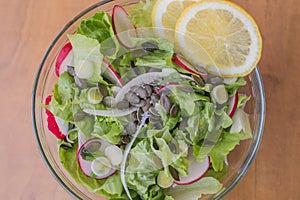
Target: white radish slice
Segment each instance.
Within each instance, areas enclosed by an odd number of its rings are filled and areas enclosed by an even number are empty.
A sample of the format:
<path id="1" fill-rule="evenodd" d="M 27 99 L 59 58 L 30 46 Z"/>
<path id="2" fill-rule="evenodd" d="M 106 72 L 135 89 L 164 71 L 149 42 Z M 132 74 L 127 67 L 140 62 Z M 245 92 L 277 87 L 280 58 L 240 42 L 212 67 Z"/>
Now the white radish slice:
<path id="1" fill-rule="evenodd" d="M 172 59 L 174 63 L 175 63 L 181 67 L 182 69 L 186 70 L 186 71 L 199 76 L 206 77 L 208 75 L 207 72 L 204 71 L 202 72 L 197 71 L 184 57 L 178 54 L 174 54 L 173 59 Z"/>
<path id="2" fill-rule="evenodd" d="M 82 60 L 80 61 L 79 61 L 78 65 L 74 67 L 75 71 L 75 74 L 79 77 L 77 78 L 83 79 L 87 79 L 91 77 L 94 73 L 95 72 L 94 68 L 94 64 L 90 61 L 86 60 Z"/>
<path id="3" fill-rule="evenodd" d="M 92 170 L 92 162 L 90 161 L 84 160 L 81 155 L 81 151 L 82 151 L 87 147 L 93 143 L 99 143 L 100 145 L 100 146 L 99 150 L 103 152 L 104 152 L 106 148 L 112 145 L 113 145 L 106 141 L 102 140 L 99 138 L 93 138 L 89 140 L 88 140 L 83 144 L 80 146 L 78 146 L 78 149 L 76 153 L 76 157 L 80 168 L 85 175 L 89 177 L 91 176 L 92 172 L 95 173 Z M 113 167 L 111 167 L 109 171 L 106 174 L 102 175 L 101 175 L 94 174 L 97 175 L 96 179 L 103 179 L 107 178 L 116 173 L 117 169 Z M 95 165 L 94 167 L 96 167 Z M 98 173 L 100 174 L 100 172 Z"/>
<path id="4" fill-rule="evenodd" d="M 188 168 L 188 175 L 186 176 L 180 176 L 179 179 L 180 179 L 179 181 L 175 180 L 173 181 L 178 185 L 186 185 L 194 183 L 198 181 L 205 175 L 209 168 L 210 164 L 210 159 L 207 155 L 202 162 L 198 162 L 195 157 L 191 154 L 190 154 L 188 158 L 189 161 L 191 162 Z"/>
<path id="5" fill-rule="evenodd" d="M 211 94 L 213 99 L 219 104 L 223 104 L 227 102 L 228 100 L 228 94 L 224 86 L 225 85 L 219 85 L 215 87 L 214 87 Z"/>
<path id="6" fill-rule="evenodd" d="M 164 188 L 168 188 L 169 187 L 173 184 L 174 180 L 172 176 L 167 174 L 163 171 L 160 171 L 157 177 L 157 183 L 160 187 Z"/>
<path id="7" fill-rule="evenodd" d="M 72 46 L 70 42 L 69 42 L 65 44 L 59 53 L 56 60 L 55 67 L 56 65 L 55 72 L 58 77 L 63 73 L 63 72 L 67 70 L 67 66 L 70 65 L 73 59 Z"/>
<path id="8" fill-rule="evenodd" d="M 141 128 L 145 125 L 146 121 L 147 120 L 149 115 L 148 116 L 148 111 L 147 111 L 143 113 L 142 116 L 141 122 L 133 136 L 130 142 L 130 143 L 127 144 L 124 151 L 124 156 L 121 164 L 120 171 L 120 176 L 122 184 L 127 195 L 130 200 L 132 200 L 132 198 L 130 194 L 129 190 L 126 183 L 125 174 L 126 162 L 129 155 L 130 150 L 132 147 L 136 139 L 140 132 Z"/>
<path id="9" fill-rule="evenodd" d="M 139 110 L 138 109 L 137 107 L 131 107 L 127 109 L 118 110 L 118 109 L 107 110 L 103 110 L 87 109 L 82 110 L 86 113 L 93 115 L 108 117 L 120 117 L 128 115 L 135 111 Z"/>
<path id="10" fill-rule="evenodd" d="M 170 68 L 166 68 L 161 72 L 151 72 L 143 74 L 140 75 L 134 78 L 123 86 L 123 87 L 118 93 L 116 96 L 116 102 L 118 102 L 124 99 L 125 94 L 129 92 L 131 88 L 131 87 L 146 84 L 148 84 L 158 80 L 160 80 L 164 77 L 168 76 L 173 73 L 176 72 L 174 69 Z"/>
<path id="11" fill-rule="evenodd" d="M 112 83 L 118 85 L 116 86 L 122 87 L 124 85 L 119 75 L 118 74 L 108 62 L 109 61 L 107 61 L 103 59 L 103 65 L 102 76 L 108 80 Z"/>
<path id="12" fill-rule="evenodd" d="M 122 162 L 123 158 L 123 152 L 119 147 L 115 145 L 112 145 L 108 147 L 105 150 L 105 156 L 109 158 L 112 164 L 116 166 L 120 164 Z"/>
<path id="13" fill-rule="evenodd" d="M 112 24 L 114 32 L 117 38 L 122 45 L 128 48 L 131 48 L 135 47 L 131 41 L 131 38 L 135 37 L 136 38 L 137 37 L 137 33 L 135 27 L 130 19 L 129 20 L 128 14 L 122 6 L 116 5 L 113 7 L 112 16 Z"/>
<path id="14" fill-rule="evenodd" d="M 54 117 L 59 129 L 60 129 L 61 132 L 66 135 L 67 134 L 69 130 L 69 126 L 68 125 L 65 121 L 66 120 L 64 120 L 59 117 L 56 116 Z"/>
<path id="15" fill-rule="evenodd" d="M 237 108 L 238 100 L 238 94 L 236 91 L 236 94 L 228 99 L 228 103 L 229 107 L 227 113 L 229 116 L 230 117 L 232 118 Z"/>

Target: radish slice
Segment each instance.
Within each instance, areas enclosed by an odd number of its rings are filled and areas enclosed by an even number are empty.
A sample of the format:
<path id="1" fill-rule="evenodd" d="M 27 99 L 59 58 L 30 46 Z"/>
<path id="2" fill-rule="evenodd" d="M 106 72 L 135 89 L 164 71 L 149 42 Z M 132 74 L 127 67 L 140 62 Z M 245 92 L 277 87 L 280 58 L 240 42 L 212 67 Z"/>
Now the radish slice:
<path id="1" fill-rule="evenodd" d="M 83 159 L 81 155 L 81 152 L 85 150 L 90 146 L 88 145 L 99 145 L 99 149 L 96 149 L 104 152 L 106 148 L 113 145 L 106 141 L 102 140 L 99 138 L 92 138 L 84 143 L 83 145 L 79 146 L 79 147 L 76 153 L 76 156 L 79 166 L 82 171 L 86 176 L 90 177 L 92 173 L 93 172 L 96 176 L 96 179 L 105 179 L 111 176 L 117 172 L 117 170 L 115 167 L 111 166 L 109 170 L 107 170 L 106 167 L 102 167 L 106 169 L 102 171 L 101 173 L 98 169 L 98 171 L 100 173 L 94 173 L 97 169 L 96 169 L 100 164 L 102 160 L 103 162 L 102 164 L 108 163 L 112 163 L 110 161 L 108 162 L 104 162 L 103 159 L 99 159 L 96 161 L 88 161 Z M 109 159 L 108 157 L 108 159 L 106 158 L 108 161 Z M 104 173 L 104 171 L 106 172 L 108 173 Z"/>
<path id="2" fill-rule="evenodd" d="M 180 176 L 179 178 L 180 180 L 178 181 L 174 180 L 174 184 L 175 183 L 178 185 L 186 185 L 194 183 L 198 181 L 205 175 L 209 168 L 210 164 L 210 159 L 207 155 L 202 162 L 198 162 L 192 154 L 190 154 L 188 158 L 191 162 L 188 168 L 188 176 Z"/>
<path id="3" fill-rule="evenodd" d="M 73 56 L 72 50 L 72 46 L 70 42 L 69 42 L 64 45 L 64 46 L 61 50 L 57 57 L 55 67 L 56 65 L 55 72 L 58 77 L 59 77 L 63 72 L 67 70 L 67 66 L 72 62 Z"/>
<path id="4" fill-rule="evenodd" d="M 236 92 L 236 94 L 228 99 L 228 103 L 229 107 L 227 113 L 229 116 L 230 117 L 232 118 L 237 108 L 238 100 L 238 92 Z"/>
<path id="5" fill-rule="evenodd" d="M 118 74 L 108 62 L 109 61 L 107 61 L 103 59 L 103 66 L 105 68 L 101 71 L 103 71 L 102 73 L 103 77 L 110 81 L 112 83 L 116 84 L 118 86 L 122 87 L 124 85 L 119 75 Z"/>
<path id="6" fill-rule="evenodd" d="M 58 117 L 55 117 L 47 108 L 46 110 L 47 119 L 48 127 L 49 131 L 50 131 L 59 139 L 63 139 L 65 138 L 67 133 L 68 133 L 68 125 L 66 125 L 64 120 Z M 45 103 L 45 105 L 49 105 L 50 101 L 51 103 L 52 96 L 50 95 L 46 98 Z"/>
<path id="7" fill-rule="evenodd" d="M 131 41 L 130 38 L 135 37 L 137 37 L 137 33 L 135 27 L 130 19 L 129 20 L 128 14 L 122 6 L 116 5 L 113 7 L 112 16 L 112 24 L 114 32 L 117 38 L 121 44 L 127 48 L 133 48 L 134 46 Z"/>
<path id="8" fill-rule="evenodd" d="M 155 91 L 156 94 L 158 94 L 164 90 L 166 89 L 175 87 L 181 85 L 178 83 L 168 83 L 166 84 L 161 86 L 157 89 Z"/>
<path id="9" fill-rule="evenodd" d="M 184 57 L 178 54 L 174 54 L 174 55 L 172 59 L 174 63 L 175 63 L 185 70 L 191 73 L 199 76 L 206 77 L 208 75 L 206 71 L 200 72 L 195 69 Z"/>
<path id="10" fill-rule="evenodd" d="M 166 68 L 161 72 L 150 72 L 143 74 L 140 75 L 136 77 L 127 83 L 123 87 L 118 93 L 116 96 L 116 102 L 118 102 L 124 99 L 125 94 L 129 92 L 131 88 L 131 87 L 146 84 L 148 84 L 158 80 L 161 80 L 162 78 L 167 76 L 177 71 L 171 68 Z"/>

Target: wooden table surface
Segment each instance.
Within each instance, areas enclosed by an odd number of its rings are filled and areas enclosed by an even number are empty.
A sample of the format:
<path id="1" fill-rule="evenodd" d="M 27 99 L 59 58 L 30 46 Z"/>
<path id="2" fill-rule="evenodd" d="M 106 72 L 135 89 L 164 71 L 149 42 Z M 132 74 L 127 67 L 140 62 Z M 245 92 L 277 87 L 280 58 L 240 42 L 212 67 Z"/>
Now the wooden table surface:
<path id="1" fill-rule="evenodd" d="M 64 25 L 80 11 L 96 2 L 96 0 L 11 0 L 0 0 L 0 97 L 1 114 L 0 127 L 1 138 L 0 143 L 0 199 L 11 200 L 21 199 L 26 200 L 64 200 L 71 199 L 67 192 L 63 190 L 50 174 L 40 156 L 35 141 L 31 121 L 31 91 L 35 75 L 42 57 L 49 44 Z M 267 106 L 267 115 L 263 139 L 258 154 L 246 175 L 224 200 L 300 200 L 300 109 L 298 105 L 300 98 L 300 0 L 234 0 L 254 16 L 261 30 L 264 42 L 262 59 L 259 64 L 264 83 Z"/>

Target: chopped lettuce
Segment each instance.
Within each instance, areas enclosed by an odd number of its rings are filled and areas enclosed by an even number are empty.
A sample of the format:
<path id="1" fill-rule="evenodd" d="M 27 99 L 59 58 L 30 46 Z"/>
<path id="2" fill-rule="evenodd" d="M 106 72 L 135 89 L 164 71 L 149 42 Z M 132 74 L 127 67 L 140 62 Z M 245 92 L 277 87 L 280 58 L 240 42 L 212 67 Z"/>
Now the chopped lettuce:
<path id="1" fill-rule="evenodd" d="M 239 77 L 237 81 L 229 85 L 225 85 L 225 87 L 227 91 L 229 96 L 231 96 L 235 95 L 236 91 L 237 93 L 238 88 L 242 87 L 240 86 L 244 86 L 248 83 L 246 81 L 243 77 Z"/>
<path id="2" fill-rule="evenodd" d="M 244 107 L 244 106 L 247 102 L 248 101 L 251 99 L 251 96 L 248 96 L 244 94 L 239 94 L 238 100 L 237 109 L 240 108 Z"/>
<path id="3" fill-rule="evenodd" d="M 72 63 L 75 68 L 75 72 L 77 67 L 79 72 L 84 66 L 86 62 L 92 63 L 91 64 L 93 68 L 93 75 L 89 78 L 87 79 L 93 82 L 97 82 L 100 80 L 101 68 L 102 61 L 103 57 L 101 53 L 100 52 L 100 45 L 98 41 L 80 34 L 71 34 L 73 35 L 68 35 L 70 41 L 72 45 L 73 55 L 73 59 Z"/>
<path id="4" fill-rule="evenodd" d="M 118 144 L 120 142 L 121 136 L 122 133 L 124 128 L 123 127 L 116 118 L 110 117 L 105 117 L 97 116 L 95 121 L 94 128 L 92 135 L 96 137 L 98 137 L 107 141 L 114 144 Z"/>
<path id="5" fill-rule="evenodd" d="M 152 27 L 151 15 L 153 6 L 156 1 L 154 0 L 147 0 L 145 1 L 141 1 L 133 6 L 132 9 L 128 10 L 128 12 L 131 16 L 132 21 L 136 26 L 140 28 L 143 27 Z"/>
<path id="6" fill-rule="evenodd" d="M 195 102 L 198 98 L 196 94 L 194 93 L 188 93 L 182 90 L 177 87 L 175 87 L 172 91 L 172 93 L 168 96 L 171 98 L 172 102 L 176 102 L 179 106 L 183 115 L 191 115 L 196 111 L 194 110 L 198 110 L 196 107 Z"/>
<path id="7" fill-rule="evenodd" d="M 241 139 L 241 134 L 236 133 L 232 133 L 224 132 L 222 135 L 221 140 L 220 140 L 217 142 L 209 153 L 209 154 L 213 169 L 216 171 L 222 171 L 223 169 L 225 157 L 226 156 L 234 149 L 236 145 L 238 145 Z"/>
<path id="8" fill-rule="evenodd" d="M 60 147 L 59 150 L 59 155 L 61 162 L 64 167 L 77 183 L 91 191 L 92 191 L 101 187 L 105 181 L 106 180 L 98 180 L 87 177 L 82 171 L 79 166 L 76 158 L 77 142 L 72 146 L 72 148 L 67 149 Z"/>
<path id="9" fill-rule="evenodd" d="M 51 101 L 48 106 L 48 108 L 54 115 L 63 119 L 67 122 L 73 121 L 72 120 L 72 114 L 73 116 L 72 107 L 72 100 L 74 93 L 73 83 L 74 81 L 72 77 L 66 72 L 65 72 L 60 75 L 60 76 L 56 85 L 55 85 L 53 93 L 54 95 Z"/>
<path id="10" fill-rule="evenodd" d="M 198 200 L 202 195 L 209 194 L 214 194 L 221 190 L 222 188 L 222 184 L 216 179 L 212 177 L 205 177 L 194 183 L 189 185 L 177 186 L 172 187 L 167 190 L 166 193 L 174 198 L 179 200 L 181 199 Z"/>
<path id="11" fill-rule="evenodd" d="M 90 38 L 97 40 L 100 45 L 101 43 L 101 53 L 107 56 L 112 56 L 114 57 L 120 48 L 120 46 L 114 34 L 114 33 L 111 21 L 111 16 L 106 13 L 106 12 L 101 11 L 96 13 L 95 14 L 95 15 L 89 18 L 82 20 L 79 27 L 78 26 L 77 33 L 83 35 L 84 35 Z"/>

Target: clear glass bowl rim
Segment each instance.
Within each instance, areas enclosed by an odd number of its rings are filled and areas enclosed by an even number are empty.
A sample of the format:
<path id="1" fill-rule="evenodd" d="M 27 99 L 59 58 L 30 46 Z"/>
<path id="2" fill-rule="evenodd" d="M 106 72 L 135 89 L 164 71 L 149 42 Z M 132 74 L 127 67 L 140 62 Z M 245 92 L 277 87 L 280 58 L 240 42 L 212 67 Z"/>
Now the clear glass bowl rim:
<path id="1" fill-rule="evenodd" d="M 32 91 L 31 108 L 32 126 L 33 126 L 36 143 L 43 160 L 50 172 L 55 179 L 74 199 L 80 199 L 61 179 L 56 173 L 54 169 L 51 166 L 49 162 L 43 149 L 42 148 L 41 141 L 38 135 L 37 123 L 35 114 L 36 102 L 36 98 L 35 100 L 37 90 L 38 82 L 45 62 L 47 58 L 53 47 L 59 39 L 66 31 L 70 27 L 84 15 L 98 7 L 110 2 L 112 2 L 115 0 L 103 0 L 87 8 L 74 17 L 72 20 L 67 23 L 64 27 L 57 35 L 51 43 L 47 49 L 44 55 L 40 64 L 37 72 L 35 78 Z M 258 150 L 261 140 L 263 133 L 266 111 L 266 104 L 265 100 L 264 89 L 262 79 L 258 67 L 256 67 L 252 73 L 254 73 L 257 79 L 259 92 L 261 96 L 261 102 L 260 107 L 261 113 L 260 121 L 258 121 L 259 126 L 256 142 L 254 145 L 253 150 L 245 161 L 244 167 L 238 174 L 238 175 L 231 184 L 227 187 L 214 198 L 216 200 L 223 198 L 226 194 L 234 188 L 234 187 L 241 179 L 246 173 L 256 154 Z"/>

